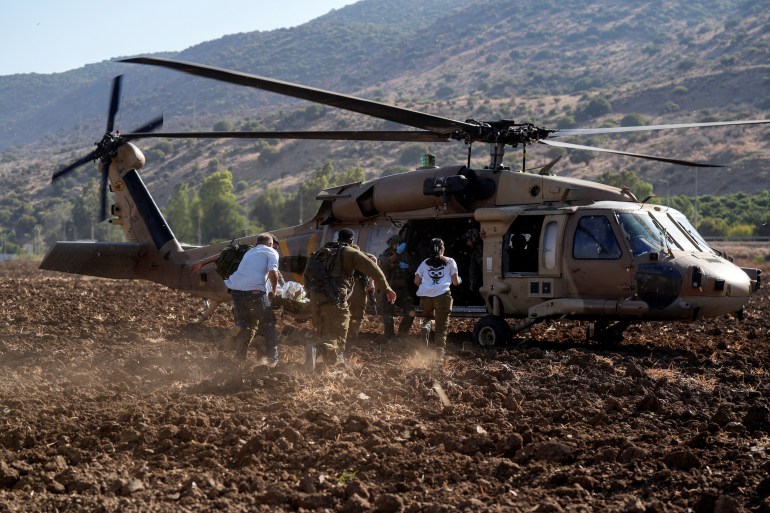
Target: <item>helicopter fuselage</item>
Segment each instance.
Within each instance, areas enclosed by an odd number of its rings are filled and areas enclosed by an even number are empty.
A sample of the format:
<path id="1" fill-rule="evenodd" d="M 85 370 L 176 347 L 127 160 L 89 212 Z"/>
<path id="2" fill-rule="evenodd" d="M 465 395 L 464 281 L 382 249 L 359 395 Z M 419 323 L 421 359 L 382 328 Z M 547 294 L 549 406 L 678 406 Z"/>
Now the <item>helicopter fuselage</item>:
<path id="1" fill-rule="evenodd" d="M 427 256 L 429 239 L 440 236 L 445 242 L 447 255 L 457 260 L 464 283 L 453 292 L 455 303 L 453 315 L 520 319 L 514 329 L 523 329 L 536 322 L 556 318 L 640 321 L 689 320 L 740 312 L 759 285 L 759 270 L 741 269 L 712 249 L 680 212 L 664 206 L 640 203 L 626 190 L 582 180 L 498 170 L 454 166 L 427 168 L 325 190 L 317 196 L 323 202 L 316 216 L 306 223 L 273 231 L 279 240 L 280 268 L 286 279 L 301 282 L 307 257 L 346 227 L 354 230 L 358 247 L 376 256 L 386 248 L 388 237 L 398 232 L 406 243 L 409 257 L 415 266 Z M 181 246 L 138 175 L 145 159 L 137 147 L 127 142 L 112 157 L 108 172 L 115 199 L 111 222 L 122 226 L 126 243 L 57 243 L 47 254 L 40 268 L 105 277 L 144 279 L 217 302 L 228 301 L 228 290 L 212 264 L 193 274 L 191 264 L 221 251 L 230 241 L 203 247 Z M 469 290 L 471 250 L 463 235 L 473 228 L 482 241 L 481 284 L 479 290 Z M 256 234 L 236 239 L 254 245 Z"/>

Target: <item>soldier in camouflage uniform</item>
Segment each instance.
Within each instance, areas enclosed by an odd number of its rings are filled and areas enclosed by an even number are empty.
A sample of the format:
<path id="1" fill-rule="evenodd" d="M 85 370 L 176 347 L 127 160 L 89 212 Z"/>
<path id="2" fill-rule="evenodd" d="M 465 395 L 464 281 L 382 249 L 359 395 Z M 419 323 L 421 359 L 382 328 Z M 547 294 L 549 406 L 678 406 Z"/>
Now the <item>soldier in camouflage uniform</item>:
<path id="1" fill-rule="evenodd" d="M 369 295 L 373 293 L 375 288 L 372 280 L 359 271 L 354 271 L 353 275 L 354 283 L 353 290 L 349 300 L 350 320 L 346 342 L 356 339 L 360 331 L 362 322 L 368 303 Z M 373 262 L 377 262 L 376 256 L 366 253 Z"/>
<path id="2" fill-rule="evenodd" d="M 328 275 L 323 279 L 319 278 L 317 269 L 314 269 L 311 257 L 304 274 L 304 281 L 310 300 L 313 322 L 320 340 L 318 345 L 326 365 L 333 365 L 338 362 L 338 358 L 345 345 L 350 319 L 349 299 L 353 288 L 353 272 L 357 270 L 370 277 L 381 290 L 385 290 L 387 301 L 391 303 L 396 300 L 396 294 L 391 288 L 381 270 L 366 254 L 342 241 L 353 241 L 353 232 L 348 229 L 341 229 L 337 242 L 330 242 L 324 247 L 329 250 L 331 262 L 322 272 Z"/>
<path id="3" fill-rule="evenodd" d="M 378 264 L 387 278 L 388 282 L 397 294 L 397 298 L 394 305 L 383 301 L 382 307 L 385 339 L 391 339 L 395 336 L 394 329 L 395 306 L 400 309 L 402 317 L 398 329 L 398 336 L 404 336 L 408 334 L 414 321 L 416 315 L 413 304 L 413 299 L 409 289 L 409 285 L 413 279 L 414 267 L 409 263 L 405 243 L 402 244 L 400 235 L 393 235 L 388 240 L 388 247 L 379 255 Z"/>

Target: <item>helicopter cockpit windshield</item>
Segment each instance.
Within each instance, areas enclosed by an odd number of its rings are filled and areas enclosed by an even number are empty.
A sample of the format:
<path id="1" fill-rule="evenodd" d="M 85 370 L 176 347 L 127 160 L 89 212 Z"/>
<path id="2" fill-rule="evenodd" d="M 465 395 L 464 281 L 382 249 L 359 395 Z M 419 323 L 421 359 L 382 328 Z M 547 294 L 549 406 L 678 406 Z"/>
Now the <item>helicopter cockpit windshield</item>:
<path id="1" fill-rule="evenodd" d="M 636 257 L 641 255 L 663 251 L 668 247 L 666 237 L 662 230 L 657 226 L 646 213 L 619 213 L 618 218 L 619 224 L 629 246 L 632 256 Z"/>
<path id="2" fill-rule="evenodd" d="M 617 219 L 630 250 L 634 257 L 650 253 L 672 250 L 713 253 L 713 251 L 708 244 L 687 219 L 684 215 L 674 210 L 664 212 L 617 212 Z"/>
<path id="3" fill-rule="evenodd" d="M 697 231 L 687 218 L 678 211 L 674 211 L 669 214 L 672 220 L 683 233 L 692 240 L 698 251 L 716 254 L 716 253 Z"/>

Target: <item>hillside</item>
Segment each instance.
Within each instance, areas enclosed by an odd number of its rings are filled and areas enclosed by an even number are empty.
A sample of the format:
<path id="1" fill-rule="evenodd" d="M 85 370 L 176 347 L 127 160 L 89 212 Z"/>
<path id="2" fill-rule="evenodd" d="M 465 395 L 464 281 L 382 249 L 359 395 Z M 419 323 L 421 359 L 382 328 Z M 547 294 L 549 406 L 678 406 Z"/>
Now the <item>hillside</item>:
<path id="1" fill-rule="evenodd" d="M 545 1 L 529 4 L 499 0 L 363 0 L 296 28 L 238 34 L 202 43 L 182 52 L 154 54 L 257 74 L 369 98 L 456 119 L 528 121 L 546 127 L 588 127 L 620 124 L 625 115 L 633 115 L 647 124 L 716 120 L 767 118 L 770 107 L 770 12 L 755 2 L 733 0 L 675 1 Z M 82 182 L 96 174 L 81 172 L 78 178 L 56 188 L 48 186 L 51 172 L 85 154 L 104 129 L 111 78 L 119 73 L 125 76 L 119 126 L 124 133 L 163 112 L 166 130 L 208 130 L 223 120 L 239 129 L 267 128 L 289 130 L 396 128 L 354 113 L 308 110 L 308 104 L 272 94 L 169 71 L 116 62 L 101 62 L 56 75 L 17 75 L 0 77 L 0 185 L 8 197 L 34 203 L 50 197 L 75 198 Z M 141 145 L 149 160 L 142 176 L 162 207 L 179 183 L 199 184 L 211 169 L 226 168 L 234 173 L 240 202 L 247 208 L 269 182 L 290 190 L 306 175 L 331 160 L 337 169 L 362 165 L 368 177 L 417 165 L 412 156 L 429 149 L 442 164 L 464 161 L 466 149 L 461 143 L 428 145 L 394 143 L 286 142 L 279 144 L 249 141 L 176 141 L 144 140 Z M 585 138 L 572 142 L 723 164 L 724 169 L 695 171 L 691 168 L 572 150 L 555 170 L 559 174 L 593 178 L 606 171 L 629 168 L 671 194 L 724 193 L 769 188 L 770 130 L 760 127 L 691 130 L 619 137 Z M 541 165 L 561 152 L 528 147 L 528 167 Z M 509 150 L 507 164 L 520 167 L 521 151 Z M 486 147 L 474 150 L 474 165 L 485 165 Z M 19 205 L 1 202 L 11 220 Z M 609 107 L 601 112 L 590 109 L 594 99 Z"/>

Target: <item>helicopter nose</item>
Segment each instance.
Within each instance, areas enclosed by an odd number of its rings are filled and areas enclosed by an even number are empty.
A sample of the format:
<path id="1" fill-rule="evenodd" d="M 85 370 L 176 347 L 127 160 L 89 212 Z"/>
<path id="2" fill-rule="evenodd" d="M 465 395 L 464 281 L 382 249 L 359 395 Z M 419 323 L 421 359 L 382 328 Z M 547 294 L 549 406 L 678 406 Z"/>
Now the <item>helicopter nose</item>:
<path id="1" fill-rule="evenodd" d="M 740 311 L 745 305 L 753 291 L 751 279 L 742 269 L 729 262 L 720 259 L 719 261 L 701 262 L 689 265 L 683 275 L 689 277 L 682 288 L 682 299 L 686 302 L 693 313 L 693 318 L 702 317 L 714 317 Z"/>

